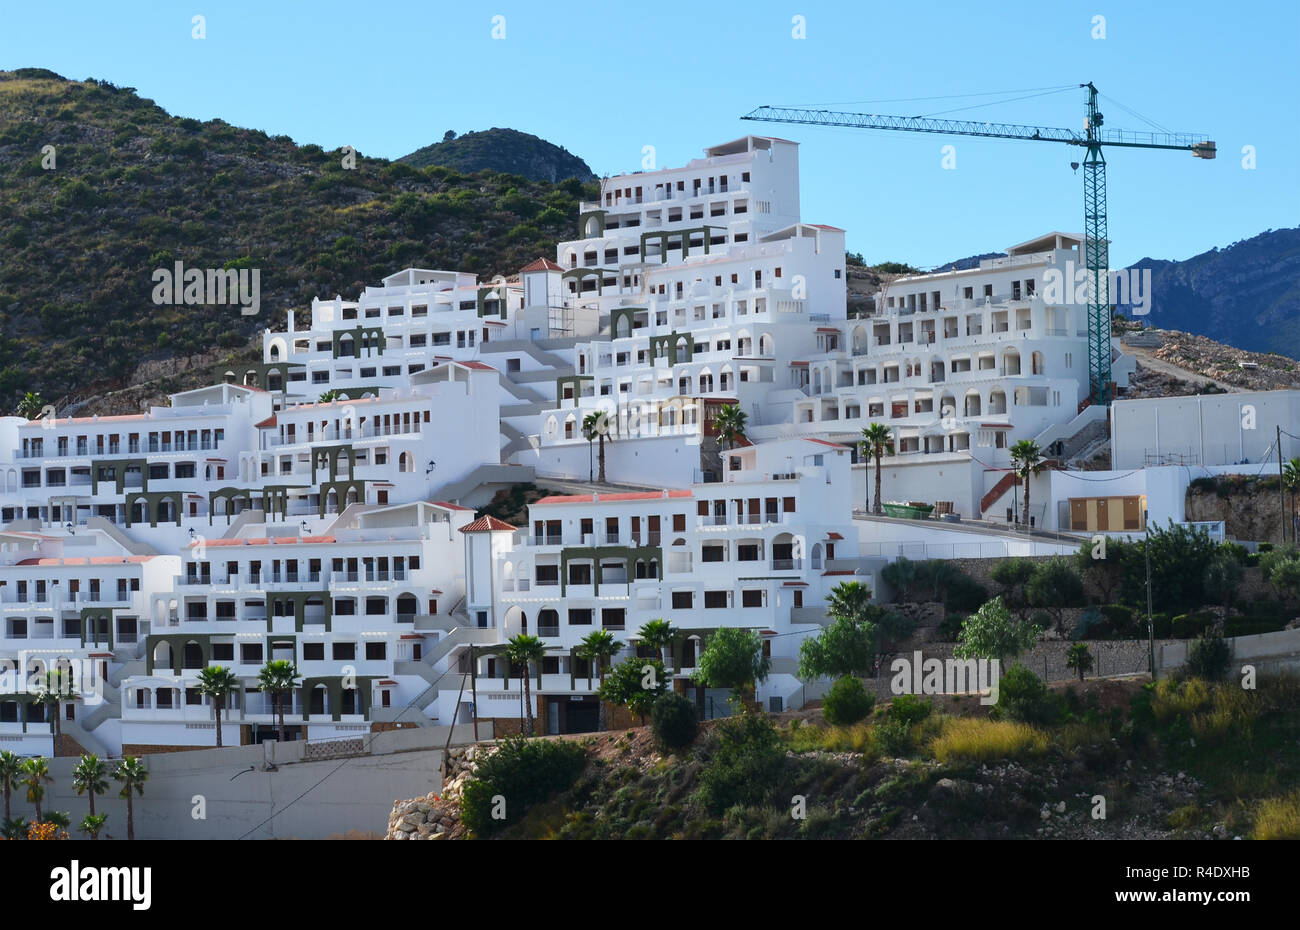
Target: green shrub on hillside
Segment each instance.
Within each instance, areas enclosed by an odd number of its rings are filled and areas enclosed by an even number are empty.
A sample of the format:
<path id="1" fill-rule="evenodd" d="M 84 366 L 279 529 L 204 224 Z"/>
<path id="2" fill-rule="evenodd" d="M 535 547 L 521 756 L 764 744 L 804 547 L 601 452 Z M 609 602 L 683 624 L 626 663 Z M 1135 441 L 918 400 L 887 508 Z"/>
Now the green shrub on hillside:
<path id="1" fill-rule="evenodd" d="M 545 740 L 510 737 L 503 741 L 496 752 L 480 761 L 474 777 L 465 783 L 461 803 L 461 822 L 477 836 L 488 836 L 521 819 L 530 807 L 573 785 L 586 764 L 586 752 L 579 743 L 567 740 Z"/>
<path id="2" fill-rule="evenodd" d="M 845 676 L 837 680 L 823 699 L 823 716 L 828 723 L 837 726 L 849 726 L 860 721 L 869 715 L 874 707 L 875 697 L 867 692 L 857 677 Z"/>
<path id="3" fill-rule="evenodd" d="M 653 734 L 661 747 L 672 750 L 685 748 L 694 742 L 699 732 L 698 714 L 694 703 L 683 696 L 673 692 L 667 692 L 656 699 L 651 710 L 651 718 Z"/>

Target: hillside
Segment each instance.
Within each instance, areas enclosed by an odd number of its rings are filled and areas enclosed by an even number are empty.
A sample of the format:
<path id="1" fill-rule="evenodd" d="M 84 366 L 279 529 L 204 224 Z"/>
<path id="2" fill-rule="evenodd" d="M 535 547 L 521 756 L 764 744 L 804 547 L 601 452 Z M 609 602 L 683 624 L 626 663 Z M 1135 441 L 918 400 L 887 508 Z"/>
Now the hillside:
<path id="1" fill-rule="evenodd" d="M 1171 839 L 1296 838 L 1296 792 L 1298 679 L 1266 677 L 1249 697 L 1231 683 L 1164 680 L 1153 686 L 1138 679 L 1093 679 L 1028 697 L 995 721 L 974 696 L 897 700 L 851 728 L 827 726 L 818 708 L 778 715 L 756 715 L 705 724 L 694 744 L 673 754 L 656 747 L 648 728 L 551 739 L 576 741 L 586 753 L 582 770 L 570 786 L 512 813 L 497 839 Z M 459 839 L 465 835 L 463 782 L 482 775 L 453 765 L 457 780 L 436 794 L 395 804 L 389 839 Z"/>
<path id="2" fill-rule="evenodd" d="M 484 170 L 517 175 L 535 181 L 557 182 L 570 178 L 586 181 L 596 180 L 595 175 L 584 161 L 566 150 L 536 136 L 511 129 L 494 128 L 486 131 L 472 132 L 423 147 L 396 160 L 418 168 L 434 165 L 444 166 L 463 173 L 473 173 Z"/>
<path id="3" fill-rule="evenodd" d="M 1214 249 L 1183 261 L 1169 261 L 1144 258 L 1131 267 L 1151 270 L 1152 308 L 1146 323 L 1166 329 L 1182 330 L 1256 352 L 1275 352 L 1294 357 L 1300 356 L 1300 228 L 1272 230 L 1221 249 Z"/>
<path id="4" fill-rule="evenodd" d="M 1115 333 L 1139 331 L 1150 345 L 1130 343 L 1134 336 L 1124 338 L 1123 352 L 1137 358 L 1138 374 L 1134 386 L 1123 395 L 1129 398 L 1188 395 L 1223 390 L 1256 391 L 1300 388 L 1300 361 L 1275 353 L 1259 353 L 1238 349 L 1192 333 L 1168 330 L 1147 330 L 1117 319 Z"/>
<path id="5" fill-rule="evenodd" d="M 470 175 L 445 167 L 417 168 L 357 154 L 354 169 L 343 168 L 344 154 L 256 130 L 171 116 L 133 90 L 94 80 L 71 81 L 41 69 L 0 72 L 0 410 L 9 411 L 23 390 L 38 390 L 50 401 L 118 390 L 141 378 L 141 366 L 170 390 L 202 382 L 221 352 L 248 351 L 250 337 L 267 327 L 283 327 L 283 310 L 308 305 L 313 296 L 354 296 L 387 273 L 411 265 L 505 275 L 553 249 L 556 240 L 571 234 L 578 198 L 596 196 L 575 179 L 555 185 L 488 171 Z M 260 268 L 261 311 L 244 317 L 234 306 L 154 306 L 152 272 L 180 260 L 189 268 Z M 42 168 L 46 145 L 53 146 L 53 169 Z"/>

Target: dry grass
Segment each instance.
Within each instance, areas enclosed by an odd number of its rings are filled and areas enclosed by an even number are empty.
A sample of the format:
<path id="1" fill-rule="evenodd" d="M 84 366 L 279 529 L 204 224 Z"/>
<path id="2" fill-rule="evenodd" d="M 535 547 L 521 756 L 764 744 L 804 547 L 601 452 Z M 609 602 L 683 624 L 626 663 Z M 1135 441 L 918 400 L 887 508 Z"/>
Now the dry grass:
<path id="1" fill-rule="evenodd" d="M 1300 840 L 1300 790 L 1288 795 L 1264 800 L 1259 806 L 1254 825 L 1253 838 L 1261 840 Z"/>
<path id="2" fill-rule="evenodd" d="M 980 718 L 949 718 L 943 721 L 941 732 L 931 741 L 931 749 L 936 759 L 942 762 L 982 762 L 1042 753 L 1047 748 L 1047 736 L 1029 725 L 1007 721 L 991 721 Z"/>

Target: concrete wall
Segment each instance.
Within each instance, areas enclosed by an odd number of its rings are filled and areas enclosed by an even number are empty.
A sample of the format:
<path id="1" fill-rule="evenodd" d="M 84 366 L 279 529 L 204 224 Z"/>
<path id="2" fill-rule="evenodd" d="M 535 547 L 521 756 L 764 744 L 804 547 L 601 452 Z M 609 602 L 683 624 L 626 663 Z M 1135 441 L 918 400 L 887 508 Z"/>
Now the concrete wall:
<path id="1" fill-rule="evenodd" d="M 382 836 L 394 799 L 421 796 L 441 786 L 442 747 L 446 743 L 448 727 L 404 729 L 365 735 L 370 754 L 349 756 L 338 754 L 357 745 L 303 742 L 275 743 L 153 755 L 143 759 L 150 774 L 142 795 L 134 798 L 136 839 L 321 839 L 355 830 Z M 50 773 L 55 782 L 48 786 L 42 809 L 70 812 L 74 827 L 88 811 L 87 797 L 76 795 L 70 780 L 77 758 L 50 759 Z M 109 814 L 106 833 L 114 839 L 126 839 L 126 803 L 118 797 L 119 785 L 111 779 L 108 793 L 96 799 L 96 811 Z M 14 792 L 13 814 L 31 819 L 35 814 L 22 792 Z M 456 726 L 453 744 L 471 741 L 472 727 Z M 195 819 L 196 794 L 206 801 L 206 819 Z M 492 728 L 480 726 L 480 736 L 490 738 Z M 304 754 L 321 758 L 304 762 Z"/>
<path id="2" fill-rule="evenodd" d="M 1300 390 L 1271 391 L 1116 401 L 1112 406 L 1112 462 L 1115 469 L 1139 468 L 1146 464 L 1147 456 L 1180 456 L 1190 464 L 1229 465 L 1244 461 L 1259 464 L 1276 440 L 1275 426 L 1294 432 L 1294 424 L 1300 421 Z M 1300 441 L 1283 436 L 1283 459 L 1300 455 Z"/>
<path id="3" fill-rule="evenodd" d="M 631 438 L 607 440 L 605 444 L 606 477 L 609 482 L 656 487 L 685 488 L 692 484 L 700 467 L 700 445 L 687 442 L 680 435 L 658 438 Z M 541 447 L 535 463 L 536 475 L 546 477 L 569 478 L 587 481 L 589 474 L 599 476 L 598 443 L 592 443 L 589 459 L 588 443 L 584 441 Z"/>
<path id="4" fill-rule="evenodd" d="M 1259 671 L 1300 671 L 1300 628 L 1226 639 L 1232 650 L 1229 677 L 1239 674 L 1241 664 L 1254 664 Z M 1157 644 L 1156 655 L 1158 669 L 1163 672 L 1177 668 L 1186 662 L 1193 641 L 1180 640 Z"/>

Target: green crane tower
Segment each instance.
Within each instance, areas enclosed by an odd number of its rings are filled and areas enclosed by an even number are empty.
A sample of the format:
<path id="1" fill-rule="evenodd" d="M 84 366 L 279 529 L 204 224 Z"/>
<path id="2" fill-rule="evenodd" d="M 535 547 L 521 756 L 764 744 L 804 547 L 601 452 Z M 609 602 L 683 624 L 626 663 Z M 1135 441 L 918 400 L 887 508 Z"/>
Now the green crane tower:
<path id="1" fill-rule="evenodd" d="M 1091 400 L 1095 403 L 1109 404 L 1112 399 L 1110 302 L 1107 225 L 1106 163 L 1103 153 L 1104 146 L 1189 151 L 1197 158 L 1215 159 L 1216 144 L 1192 133 L 1157 133 L 1102 129 L 1104 118 L 1097 105 L 1098 89 L 1090 82 L 1079 86 L 1087 89 L 1087 115 L 1083 132 L 1057 128 L 917 117 L 888 116 L 816 109 L 761 106 L 741 118 L 747 120 L 868 129 L 878 129 L 1036 141 L 1051 141 L 1084 147 L 1085 262 L 1088 280 L 1088 339 Z"/>

